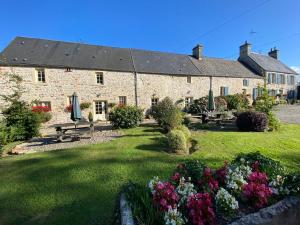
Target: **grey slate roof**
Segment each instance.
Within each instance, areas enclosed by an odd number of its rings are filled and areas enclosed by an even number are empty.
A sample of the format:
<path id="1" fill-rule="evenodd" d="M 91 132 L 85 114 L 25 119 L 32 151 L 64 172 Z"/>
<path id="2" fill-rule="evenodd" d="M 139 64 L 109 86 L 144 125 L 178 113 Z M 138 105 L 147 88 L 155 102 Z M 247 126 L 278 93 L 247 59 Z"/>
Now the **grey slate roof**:
<path id="1" fill-rule="evenodd" d="M 107 47 L 95 45 L 47 40 L 21 37 L 16 37 L 0 55 L 0 65 L 17 66 L 34 66 L 38 67 L 71 68 L 86 69 L 105 70 L 131 72 L 158 74 L 181 75 L 206 76 L 222 76 L 235 77 L 262 78 L 244 66 L 240 62 L 236 61 L 203 57 L 203 60 L 198 60 L 189 55 L 169 53 L 123 48 Z"/>
<path id="2" fill-rule="evenodd" d="M 273 58 L 269 56 L 255 53 L 251 53 L 250 52 L 249 57 L 255 62 L 262 68 L 266 71 L 277 72 L 285 73 L 290 74 L 297 74 L 294 70 L 290 69 L 290 68 L 280 61 Z"/>

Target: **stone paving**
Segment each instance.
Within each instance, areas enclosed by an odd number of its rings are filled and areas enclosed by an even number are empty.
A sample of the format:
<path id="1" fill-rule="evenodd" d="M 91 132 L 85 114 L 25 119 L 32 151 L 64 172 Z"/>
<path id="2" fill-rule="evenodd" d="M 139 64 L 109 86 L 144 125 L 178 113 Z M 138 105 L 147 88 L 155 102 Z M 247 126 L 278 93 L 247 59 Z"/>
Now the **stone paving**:
<path id="1" fill-rule="evenodd" d="M 274 111 L 282 123 L 283 122 L 293 124 L 300 124 L 300 105 L 298 104 L 294 104 L 296 105 L 280 105 L 275 107 Z"/>

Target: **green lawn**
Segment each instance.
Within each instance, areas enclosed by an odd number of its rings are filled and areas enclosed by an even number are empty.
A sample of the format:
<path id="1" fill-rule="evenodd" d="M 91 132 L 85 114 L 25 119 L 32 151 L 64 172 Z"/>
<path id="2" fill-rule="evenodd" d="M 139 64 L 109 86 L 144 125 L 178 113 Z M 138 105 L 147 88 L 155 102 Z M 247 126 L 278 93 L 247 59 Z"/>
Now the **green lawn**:
<path id="1" fill-rule="evenodd" d="M 43 224 L 67 225 L 112 224 L 113 213 L 118 204 L 117 199 L 120 189 L 129 179 L 144 184 L 155 175 L 162 177 L 168 177 L 177 163 L 187 157 L 171 155 L 164 152 L 164 146 L 161 141 L 162 135 L 155 129 L 151 127 L 143 127 L 125 131 L 125 136 L 108 143 L 88 146 L 70 150 L 58 151 L 5 158 L 0 160 L 0 225 L 17 224 L 36 225 Z M 251 133 L 207 131 L 193 133 L 199 141 L 202 148 L 189 157 L 205 160 L 208 164 L 214 167 L 222 164 L 224 160 L 231 160 L 238 152 L 260 151 L 264 154 L 282 162 L 291 171 L 300 171 L 300 125 L 285 125 L 281 131 L 272 133 Z"/>

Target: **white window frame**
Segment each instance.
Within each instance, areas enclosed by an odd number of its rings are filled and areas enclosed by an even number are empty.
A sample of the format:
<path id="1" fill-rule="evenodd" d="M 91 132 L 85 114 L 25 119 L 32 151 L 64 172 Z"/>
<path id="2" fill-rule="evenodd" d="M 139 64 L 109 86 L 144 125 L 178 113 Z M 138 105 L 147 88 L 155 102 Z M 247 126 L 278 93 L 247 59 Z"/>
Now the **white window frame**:
<path id="1" fill-rule="evenodd" d="M 151 106 L 157 105 L 159 101 L 159 98 L 157 97 L 152 97 L 151 100 Z"/>
<path id="2" fill-rule="evenodd" d="M 127 105 L 127 97 L 125 96 L 119 96 L 119 105 Z"/>
<path id="3" fill-rule="evenodd" d="M 189 96 L 190 97 L 185 97 L 185 107 L 189 107 L 193 102 L 194 98 Z"/>
<path id="4" fill-rule="evenodd" d="M 96 75 L 96 84 L 103 85 L 104 85 L 104 76 L 103 72 L 97 72 Z"/>
<path id="5" fill-rule="evenodd" d="M 40 83 L 46 83 L 46 80 L 45 69 L 41 68 L 37 68 L 36 71 L 36 81 Z"/>
<path id="6" fill-rule="evenodd" d="M 187 80 L 187 83 L 191 84 L 192 82 L 192 76 L 188 75 L 190 76 L 187 76 L 186 80 L 187 78 L 186 82 Z"/>

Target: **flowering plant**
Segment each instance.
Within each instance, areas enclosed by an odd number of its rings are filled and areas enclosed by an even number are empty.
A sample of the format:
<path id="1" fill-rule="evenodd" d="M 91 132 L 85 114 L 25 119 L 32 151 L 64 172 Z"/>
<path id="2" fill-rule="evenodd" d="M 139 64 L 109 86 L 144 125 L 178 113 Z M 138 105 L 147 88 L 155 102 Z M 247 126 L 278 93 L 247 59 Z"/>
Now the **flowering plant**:
<path id="1" fill-rule="evenodd" d="M 187 182 L 183 176 L 180 180 L 178 187 L 177 186 L 176 191 L 179 195 L 181 197 L 179 202 L 179 206 L 184 205 L 187 200 L 189 196 L 196 193 L 195 189 L 194 191 L 194 185 L 190 182 L 190 178 Z"/>
<path id="2" fill-rule="evenodd" d="M 65 110 L 67 111 L 65 112 L 71 112 L 72 110 L 72 104 L 71 104 L 67 106 Z"/>
<path id="3" fill-rule="evenodd" d="M 202 176 L 200 180 L 198 181 L 199 189 L 209 193 L 212 192 L 216 191 L 219 187 L 218 182 L 215 178 L 214 180 L 213 174 L 211 169 L 207 167 L 208 168 L 205 168 Z"/>
<path id="4" fill-rule="evenodd" d="M 198 194 L 191 195 L 188 200 L 187 206 L 188 210 L 188 214 L 193 224 L 200 225 L 211 225 L 215 224 L 215 214 L 212 206 L 212 201 L 210 195 L 207 193 L 196 193 Z"/>
<path id="5" fill-rule="evenodd" d="M 242 186 L 245 184 L 247 184 L 247 178 L 252 171 L 250 167 L 248 166 L 243 165 L 235 167 L 230 167 L 228 170 L 226 178 L 226 187 L 236 193 L 238 193 L 242 190 Z"/>
<path id="6" fill-rule="evenodd" d="M 32 106 L 32 112 L 39 113 L 46 113 L 51 111 L 50 107 L 46 106 Z"/>
<path id="7" fill-rule="evenodd" d="M 182 217 L 182 215 L 177 209 L 176 207 L 175 209 L 169 208 L 167 212 L 165 213 L 164 220 L 166 225 L 181 225 L 185 224 L 186 220 Z"/>
<path id="8" fill-rule="evenodd" d="M 239 207 L 238 202 L 235 198 L 235 197 L 231 195 L 228 191 L 223 188 L 220 188 L 216 195 L 215 200 L 216 198 L 216 206 L 218 211 L 223 213 L 225 216 L 230 218 L 231 217 L 235 214 Z"/>
<path id="9" fill-rule="evenodd" d="M 170 208 L 176 208 L 179 200 L 179 196 L 178 195 L 175 191 L 175 186 L 174 186 L 169 182 L 158 182 L 154 187 L 153 202 L 154 200 L 155 205 L 157 205 L 161 210 L 166 211 Z"/>
<path id="10" fill-rule="evenodd" d="M 264 173 L 259 172 L 255 172 L 251 173 L 248 179 L 248 183 L 242 186 L 243 194 L 243 196 L 255 206 L 255 207 L 260 208 L 268 204 L 268 200 L 271 195 L 272 195 L 272 191 L 267 182 L 268 180 L 268 176 Z"/>

